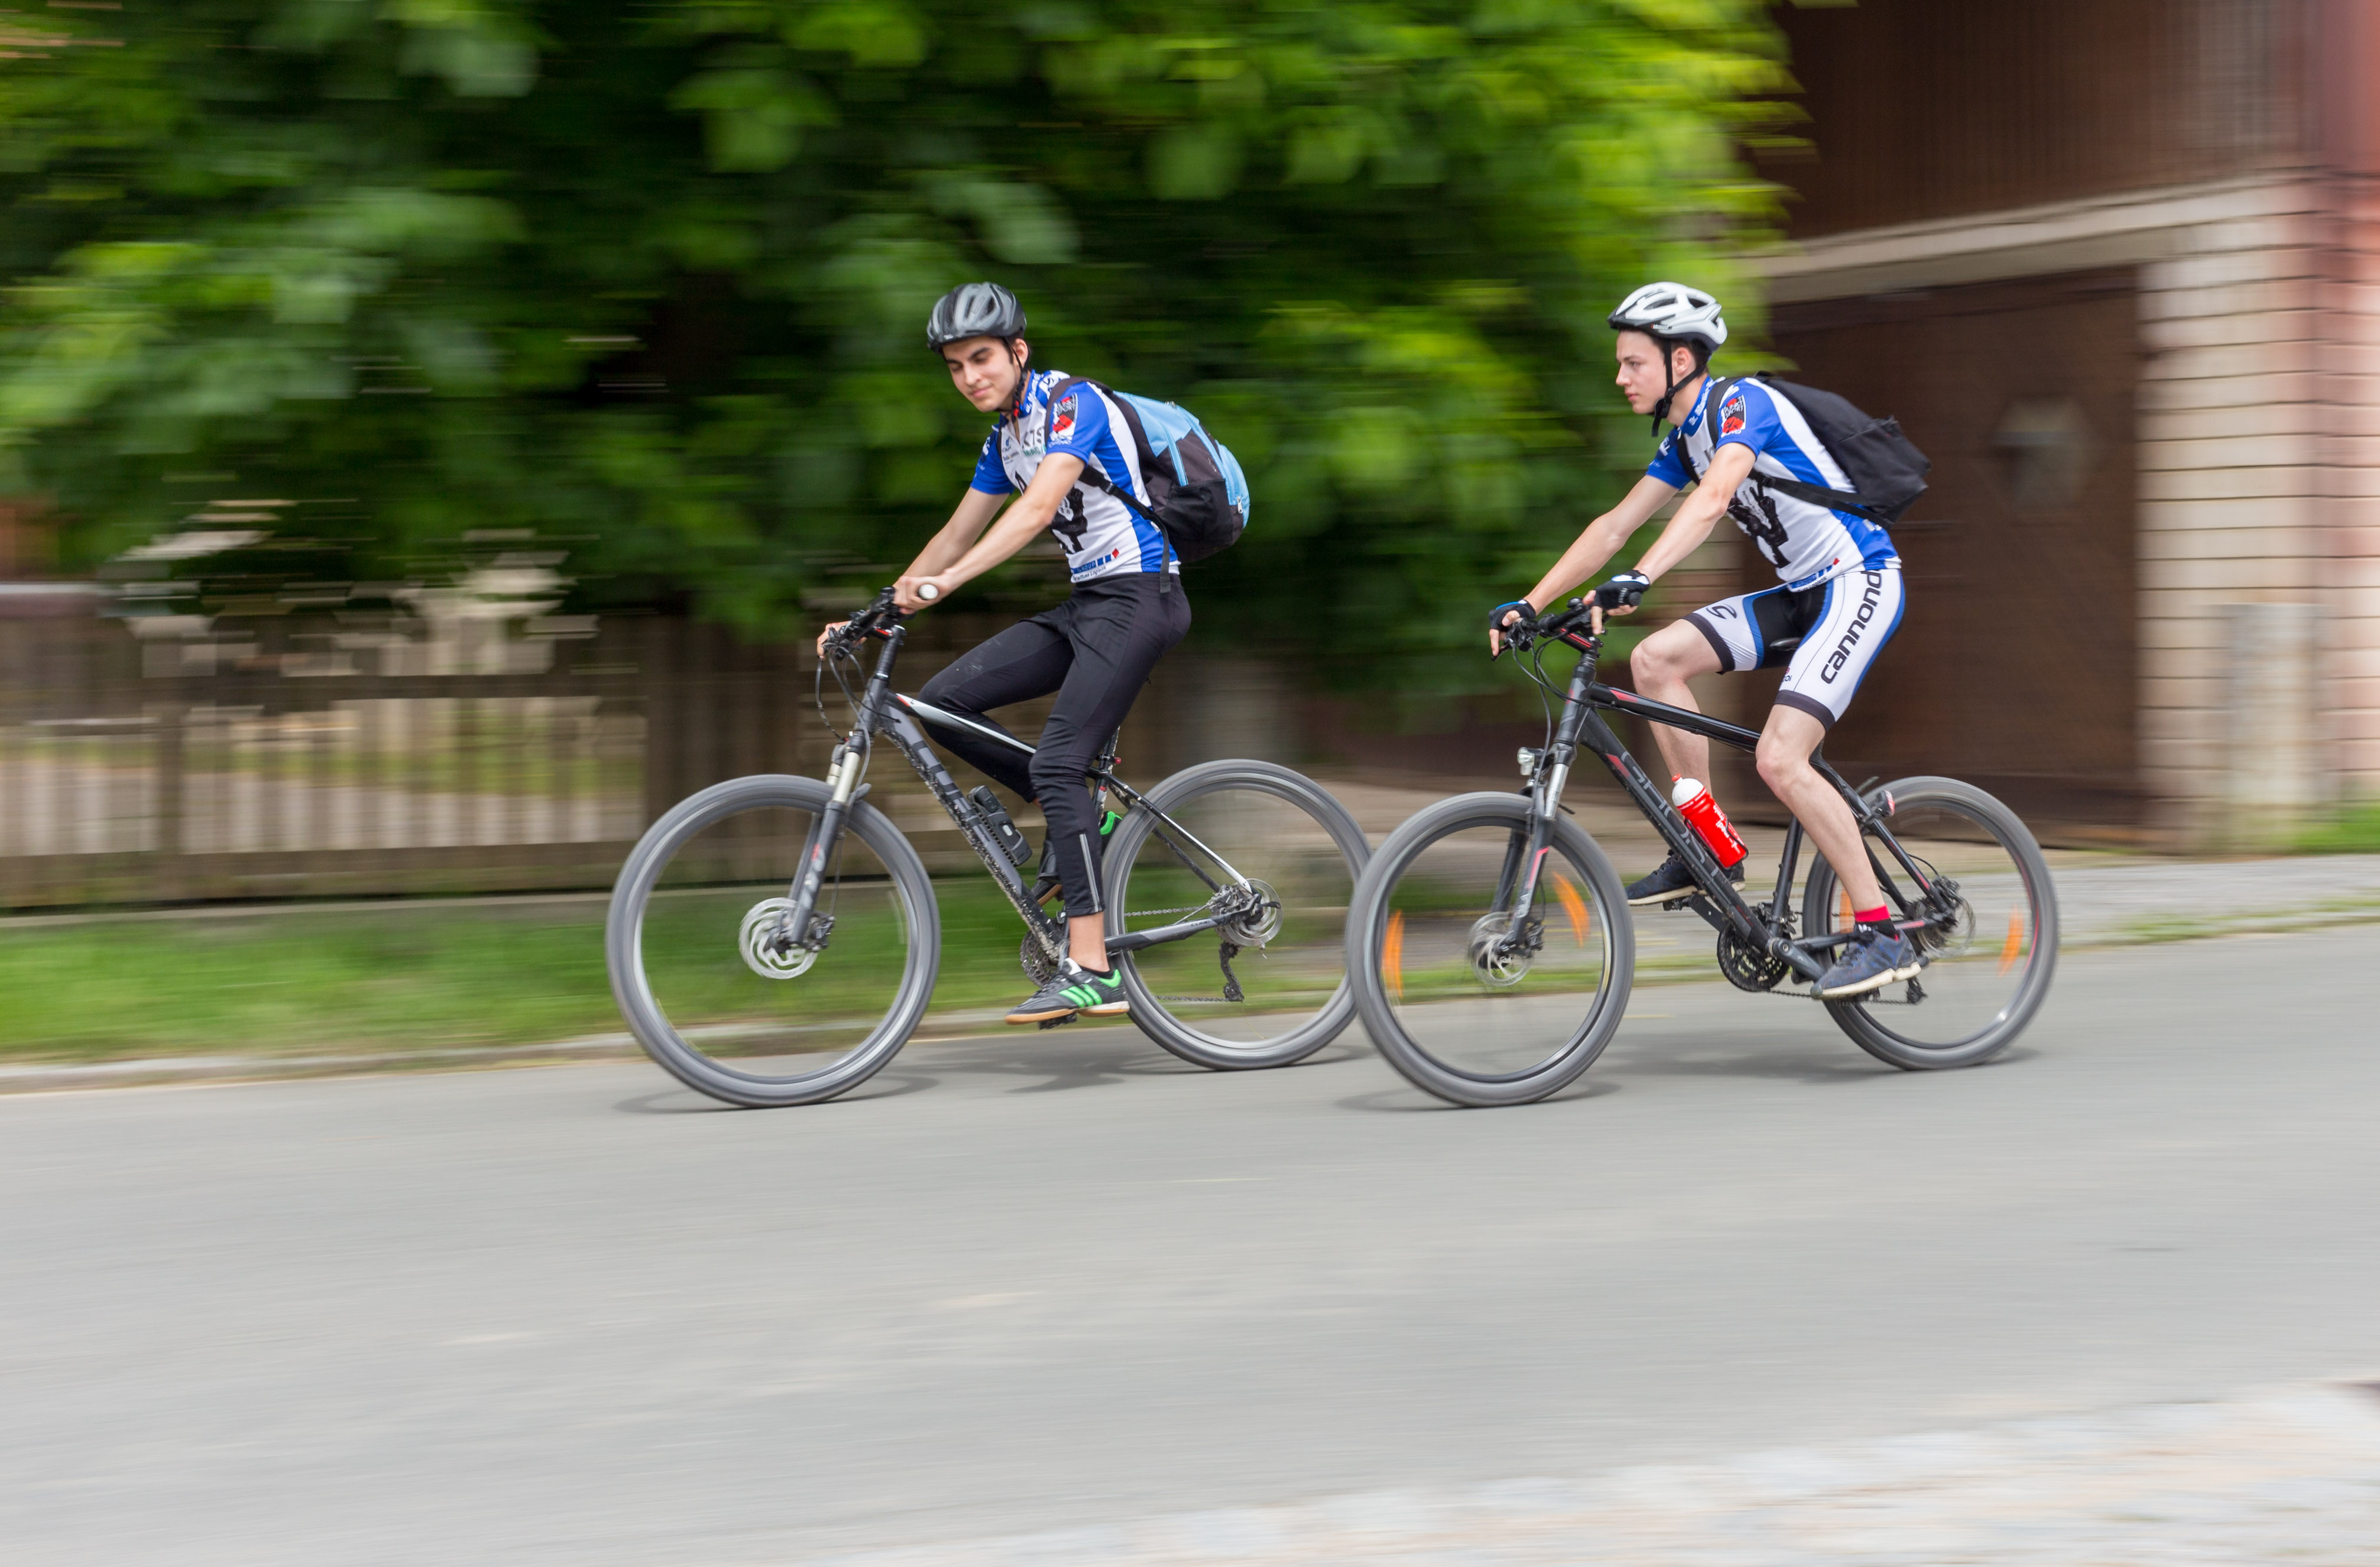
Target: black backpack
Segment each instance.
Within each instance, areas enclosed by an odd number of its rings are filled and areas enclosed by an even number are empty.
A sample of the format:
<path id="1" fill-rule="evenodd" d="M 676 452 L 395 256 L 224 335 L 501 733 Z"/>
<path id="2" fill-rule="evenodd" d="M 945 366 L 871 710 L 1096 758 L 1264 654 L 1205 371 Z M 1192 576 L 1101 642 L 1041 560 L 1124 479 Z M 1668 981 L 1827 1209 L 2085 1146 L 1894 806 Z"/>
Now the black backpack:
<path id="1" fill-rule="evenodd" d="M 1852 493 L 1755 472 L 1751 482 L 1823 506 L 1854 512 L 1881 524 L 1893 524 L 1925 490 L 1931 461 L 1907 438 L 1894 418 L 1874 419 L 1838 394 L 1777 380 L 1765 371 L 1754 378 L 1798 409 L 1855 488 Z M 1706 405 L 1714 418 L 1721 399 L 1740 377 L 1716 383 Z M 1677 443 L 1680 458 L 1694 472 L 1683 438 Z"/>

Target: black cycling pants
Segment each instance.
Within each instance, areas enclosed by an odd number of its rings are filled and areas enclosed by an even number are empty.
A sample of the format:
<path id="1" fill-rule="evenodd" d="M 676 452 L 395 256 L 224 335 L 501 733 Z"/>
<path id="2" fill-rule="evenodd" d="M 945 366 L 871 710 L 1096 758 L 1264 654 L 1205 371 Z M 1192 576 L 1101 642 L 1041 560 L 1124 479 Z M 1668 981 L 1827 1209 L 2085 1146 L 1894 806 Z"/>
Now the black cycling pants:
<path id="1" fill-rule="evenodd" d="M 1101 913 L 1099 820 L 1084 776 L 1106 740 L 1120 725 L 1160 657 L 1186 635 L 1192 616 L 1178 577 L 1167 587 L 1157 573 L 1108 577 L 1082 584 L 1058 607 L 1002 631 L 934 676 L 918 694 L 925 702 L 985 722 L 986 711 L 1057 691 L 1057 700 L 1030 759 L 959 731 L 937 730 L 934 740 L 1021 796 L 1040 803 L 1069 917 Z"/>

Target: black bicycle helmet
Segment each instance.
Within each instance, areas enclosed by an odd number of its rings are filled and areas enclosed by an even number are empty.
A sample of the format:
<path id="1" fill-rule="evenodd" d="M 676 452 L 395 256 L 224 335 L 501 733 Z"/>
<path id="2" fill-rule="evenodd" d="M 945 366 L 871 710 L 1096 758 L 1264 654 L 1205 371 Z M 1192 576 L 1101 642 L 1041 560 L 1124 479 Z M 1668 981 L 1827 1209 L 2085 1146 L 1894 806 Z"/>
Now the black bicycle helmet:
<path id="1" fill-rule="evenodd" d="M 997 284 L 984 282 L 961 285 L 943 296 L 930 313 L 928 333 L 929 348 L 939 350 L 952 343 L 973 337 L 990 336 L 1011 341 L 1023 335 L 1026 327 L 1026 314 L 1014 295 Z"/>

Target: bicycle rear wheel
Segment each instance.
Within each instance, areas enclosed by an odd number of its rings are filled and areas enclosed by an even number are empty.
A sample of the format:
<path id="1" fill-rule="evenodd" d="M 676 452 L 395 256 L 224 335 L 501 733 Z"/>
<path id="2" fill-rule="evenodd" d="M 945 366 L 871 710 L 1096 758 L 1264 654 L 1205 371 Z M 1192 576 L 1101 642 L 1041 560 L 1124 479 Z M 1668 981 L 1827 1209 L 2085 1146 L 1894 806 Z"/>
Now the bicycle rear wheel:
<path id="1" fill-rule="evenodd" d="M 834 921 L 822 952 L 775 952 L 769 941 L 830 793 L 825 784 L 795 776 L 761 775 L 729 781 L 688 797 L 656 822 L 632 852 L 617 881 L 607 921 L 606 948 L 613 995 L 631 1030 L 655 1062 L 687 1086 L 727 1102 L 757 1108 L 814 1103 L 848 1091 L 878 1072 L 904 1045 L 930 1002 L 939 962 L 939 915 L 930 884 L 917 854 L 886 817 L 864 801 L 852 806 L 816 909 Z"/>
<path id="2" fill-rule="evenodd" d="M 1485 1107 L 1529 1102 L 1559 1091 L 1588 1069 L 1617 1031 L 1633 981 L 1633 937 L 1621 884 L 1598 844 L 1568 819 L 1557 819 L 1530 917 L 1517 933 L 1511 927 L 1512 887 L 1524 867 L 1531 827 L 1531 802 L 1518 794 L 1482 793 L 1442 800 L 1406 821 L 1378 848 L 1356 892 L 1345 957 L 1365 1026 L 1385 1057 L 1415 1086 L 1455 1104 Z"/>
<path id="3" fill-rule="evenodd" d="M 1947 777 L 1914 777 L 1869 792 L 1871 802 L 1891 801 L 1885 819 L 1895 840 L 1942 885 L 1951 905 L 1912 939 L 1928 964 L 1917 978 L 1852 1001 L 1824 1003 L 1843 1031 L 1870 1054 L 1906 1071 L 1976 1065 L 2000 1053 L 2023 1031 L 2046 995 L 2055 970 L 2059 917 L 2049 868 L 2032 834 L 2009 808 L 1983 790 Z M 1803 929 L 1813 936 L 1848 929 L 1852 915 L 1831 867 L 1821 856 L 1809 873 L 1803 905 Z M 1915 898 L 1917 889 L 1872 831 L 1865 840 L 1901 893 Z"/>
<path id="4" fill-rule="evenodd" d="M 1164 780 L 1144 797 L 1180 830 L 1169 829 L 1148 809 L 1134 808 L 1118 827 L 1106 853 L 1107 929 L 1111 938 L 1237 910 L 1231 924 L 1182 940 L 1118 954 L 1134 1024 L 1162 1048 L 1197 1064 L 1222 1071 L 1281 1066 L 1302 1059 L 1333 1040 L 1354 1018 L 1354 1003 L 1342 966 L 1345 914 L 1369 845 L 1351 815 L 1328 791 L 1290 769 L 1257 761 L 1225 760 L 1196 766 Z"/>

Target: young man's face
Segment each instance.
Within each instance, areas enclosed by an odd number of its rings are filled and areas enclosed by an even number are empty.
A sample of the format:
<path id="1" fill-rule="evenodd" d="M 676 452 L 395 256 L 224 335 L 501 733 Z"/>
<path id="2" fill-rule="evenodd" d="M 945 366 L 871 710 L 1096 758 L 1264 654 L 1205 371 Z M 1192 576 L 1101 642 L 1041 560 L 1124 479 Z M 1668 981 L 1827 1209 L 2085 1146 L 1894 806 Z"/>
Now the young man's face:
<path id="1" fill-rule="evenodd" d="M 1694 372 L 1692 354 L 1682 347 L 1672 350 L 1673 367 L 1665 365 L 1659 346 L 1651 336 L 1639 331 L 1624 330 L 1618 334 L 1615 351 L 1619 368 L 1615 380 L 1635 414 L 1645 417 L 1654 413 L 1670 381 L 1670 370 L 1674 367 L 1679 383 L 1692 379 Z"/>
<path id="2" fill-rule="evenodd" d="M 1001 412 L 1013 404 L 1021 374 L 1020 364 L 1030 353 L 1023 339 L 1016 340 L 1014 355 L 1007 340 L 989 335 L 960 340 L 945 346 L 942 352 L 954 386 L 979 412 Z"/>

